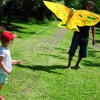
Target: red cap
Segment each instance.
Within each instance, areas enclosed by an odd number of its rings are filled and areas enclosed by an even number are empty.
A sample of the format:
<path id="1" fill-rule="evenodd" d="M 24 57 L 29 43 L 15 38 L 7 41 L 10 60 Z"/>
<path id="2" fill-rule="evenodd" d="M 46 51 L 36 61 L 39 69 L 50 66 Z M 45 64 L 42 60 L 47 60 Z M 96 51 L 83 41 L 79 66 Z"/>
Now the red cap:
<path id="1" fill-rule="evenodd" d="M 4 33 L 3 31 L 0 37 L 0 39 L 6 42 L 8 42 L 15 38 L 16 36 L 17 38 L 17 34 L 12 34 L 12 33 L 8 31 L 4 31 Z"/>

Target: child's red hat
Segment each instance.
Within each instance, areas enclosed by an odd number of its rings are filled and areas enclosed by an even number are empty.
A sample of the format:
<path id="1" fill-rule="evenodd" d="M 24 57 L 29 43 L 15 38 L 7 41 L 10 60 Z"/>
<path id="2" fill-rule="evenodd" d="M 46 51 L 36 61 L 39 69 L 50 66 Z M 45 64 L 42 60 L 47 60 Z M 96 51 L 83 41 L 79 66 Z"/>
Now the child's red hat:
<path id="1" fill-rule="evenodd" d="M 6 42 L 8 42 L 15 38 L 16 36 L 17 38 L 17 34 L 13 34 L 9 31 L 3 31 L 1 34 L 0 39 Z"/>

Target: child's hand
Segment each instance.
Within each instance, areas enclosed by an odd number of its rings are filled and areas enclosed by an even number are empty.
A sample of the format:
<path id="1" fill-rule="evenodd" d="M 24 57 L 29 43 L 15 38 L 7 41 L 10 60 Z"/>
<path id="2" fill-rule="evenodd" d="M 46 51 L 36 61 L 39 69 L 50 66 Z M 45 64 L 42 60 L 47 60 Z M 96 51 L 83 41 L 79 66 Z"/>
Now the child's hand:
<path id="1" fill-rule="evenodd" d="M 20 64 L 20 61 L 18 60 L 11 60 L 11 62 L 13 65 Z"/>
<path id="2" fill-rule="evenodd" d="M 6 73 L 9 74 L 11 73 L 11 70 L 7 70 Z"/>

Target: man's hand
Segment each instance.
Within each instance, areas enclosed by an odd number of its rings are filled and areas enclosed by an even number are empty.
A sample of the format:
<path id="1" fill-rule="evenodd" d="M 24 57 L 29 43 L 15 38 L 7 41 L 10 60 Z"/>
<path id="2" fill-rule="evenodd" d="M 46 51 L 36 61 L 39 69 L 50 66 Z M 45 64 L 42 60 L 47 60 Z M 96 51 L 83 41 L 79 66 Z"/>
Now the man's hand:
<path id="1" fill-rule="evenodd" d="M 92 39 L 92 45 L 95 45 L 96 41 L 97 40 Z"/>

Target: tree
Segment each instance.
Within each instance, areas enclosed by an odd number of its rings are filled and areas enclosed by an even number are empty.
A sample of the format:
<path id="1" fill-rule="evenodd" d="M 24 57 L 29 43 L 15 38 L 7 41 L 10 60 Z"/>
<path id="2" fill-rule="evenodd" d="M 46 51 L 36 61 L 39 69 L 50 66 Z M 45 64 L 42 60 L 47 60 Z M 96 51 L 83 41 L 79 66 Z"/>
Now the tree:
<path id="1" fill-rule="evenodd" d="M 80 0 L 64 0 L 64 4 L 69 7 L 72 8 L 76 8 L 74 9 L 79 8 L 79 6 Z"/>
<path id="2" fill-rule="evenodd" d="M 11 19 L 13 8 L 13 0 L 9 0 L 9 2 L 8 0 L 6 5 L 7 9 L 6 7 L 7 13 L 7 25 L 11 26 L 10 25 L 11 23 Z"/>
<path id="3" fill-rule="evenodd" d="M 1 21 L 3 10 L 3 0 L 0 0 L 0 23 Z"/>
<path id="4" fill-rule="evenodd" d="M 34 0 L 35 4 L 37 8 L 36 15 L 36 19 L 40 21 L 43 21 L 44 19 L 44 8 L 45 10 L 43 0 Z"/>
<path id="5" fill-rule="evenodd" d="M 23 0 L 23 19 L 24 21 L 28 21 L 29 19 L 30 14 L 32 10 L 32 0 Z"/>

